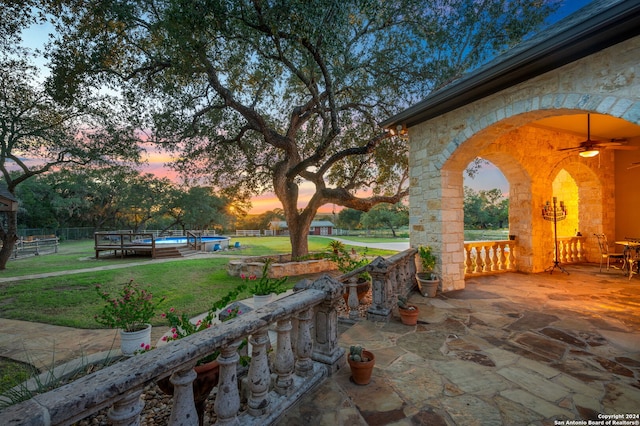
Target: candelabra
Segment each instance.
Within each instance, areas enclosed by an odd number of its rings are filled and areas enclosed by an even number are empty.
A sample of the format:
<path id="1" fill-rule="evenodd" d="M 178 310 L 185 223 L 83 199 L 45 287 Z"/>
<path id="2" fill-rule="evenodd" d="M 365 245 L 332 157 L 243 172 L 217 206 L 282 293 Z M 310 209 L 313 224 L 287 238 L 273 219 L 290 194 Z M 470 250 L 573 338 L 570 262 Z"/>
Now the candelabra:
<path id="1" fill-rule="evenodd" d="M 559 251 L 557 235 L 557 222 L 566 219 L 567 211 L 563 201 L 560 201 L 559 207 L 557 204 L 557 197 L 553 197 L 553 207 L 548 200 L 542 209 L 542 215 L 544 220 L 553 221 L 554 225 L 555 256 L 553 265 L 545 270 L 552 274 L 554 269 L 557 268 L 563 272 L 569 274 L 560 264 L 559 259 Z"/>

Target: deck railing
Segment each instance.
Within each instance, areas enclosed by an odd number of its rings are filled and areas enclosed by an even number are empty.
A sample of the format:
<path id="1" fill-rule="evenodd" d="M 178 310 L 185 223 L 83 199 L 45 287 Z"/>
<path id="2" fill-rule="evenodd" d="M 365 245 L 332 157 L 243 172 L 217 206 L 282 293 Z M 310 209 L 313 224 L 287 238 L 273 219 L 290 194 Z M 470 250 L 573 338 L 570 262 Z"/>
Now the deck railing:
<path id="1" fill-rule="evenodd" d="M 155 247 L 156 249 L 155 239 L 151 233 L 135 233 L 134 232 L 94 232 L 94 247 L 96 260 L 98 258 L 101 251 L 114 251 L 115 255 L 119 251 L 122 258 L 129 252 L 144 251 L 150 252 L 153 259 L 155 256 Z"/>
<path id="2" fill-rule="evenodd" d="M 192 383 L 197 375 L 193 369 L 199 359 L 219 349 L 220 378 L 214 408 L 218 424 L 264 425 L 272 423 L 303 394 L 329 375 L 334 373 L 345 365 L 345 350 L 338 346 L 337 325 L 337 308 L 344 286 L 326 275 L 307 288 L 207 330 L 202 331 L 115 364 L 52 391 L 36 396 L 30 400 L 7 408 L 0 413 L 0 424 L 71 424 L 109 406 L 108 417 L 112 425 L 138 425 L 144 404 L 141 395 L 146 385 L 168 376 L 175 387 L 170 425 L 198 425 L 198 418 L 193 399 Z M 237 378 L 237 369 L 240 358 L 237 350 L 243 339 L 248 339 L 252 346 L 250 365 L 246 382 L 248 386 L 247 410 L 240 413 L 240 390 Z M 270 361 L 267 353 L 270 327 L 277 333 L 274 355 Z M 272 372 L 276 378 L 270 387 Z"/>

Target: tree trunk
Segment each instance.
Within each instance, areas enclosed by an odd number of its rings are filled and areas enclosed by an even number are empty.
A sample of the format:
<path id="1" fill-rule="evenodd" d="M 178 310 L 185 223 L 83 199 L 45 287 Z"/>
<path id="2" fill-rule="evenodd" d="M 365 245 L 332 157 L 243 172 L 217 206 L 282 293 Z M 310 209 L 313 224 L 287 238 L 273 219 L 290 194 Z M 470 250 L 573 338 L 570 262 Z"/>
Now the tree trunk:
<path id="1" fill-rule="evenodd" d="M 311 221 L 298 214 L 294 214 L 292 215 L 288 215 L 287 222 L 293 258 L 304 256 L 308 254 L 308 241 L 307 239 L 310 227 Z"/>
<path id="2" fill-rule="evenodd" d="M 18 239 L 17 232 L 17 211 L 7 212 L 7 229 L 1 229 L 1 237 L 3 245 L 0 251 L 0 270 L 6 270 L 6 265 L 12 254 L 15 244 Z"/>

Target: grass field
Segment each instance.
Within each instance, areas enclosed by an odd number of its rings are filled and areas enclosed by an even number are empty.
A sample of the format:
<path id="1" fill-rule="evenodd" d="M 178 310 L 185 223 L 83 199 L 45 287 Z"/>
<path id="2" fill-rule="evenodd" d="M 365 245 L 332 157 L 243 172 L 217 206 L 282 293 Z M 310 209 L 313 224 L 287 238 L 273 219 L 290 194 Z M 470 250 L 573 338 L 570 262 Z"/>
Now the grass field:
<path id="1" fill-rule="evenodd" d="M 240 278 L 227 276 L 226 269 L 230 257 L 286 253 L 290 251 L 288 238 L 284 237 L 241 238 L 242 250 L 228 251 L 224 255 L 164 262 L 157 262 L 144 257 L 114 258 L 94 258 L 93 241 L 67 242 L 60 245 L 59 253 L 10 261 L 6 270 L 0 272 L 0 278 L 74 270 L 79 272 L 73 274 L 6 282 L 0 283 L 0 317 L 81 328 L 100 328 L 93 318 L 102 308 L 103 304 L 94 287 L 99 283 L 104 291 L 115 294 L 121 285 L 131 280 L 144 285 L 149 285 L 154 297 L 166 299 L 163 305 L 164 311 L 172 307 L 193 316 L 208 310 L 215 301 L 242 282 Z M 329 239 L 318 237 L 309 237 L 310 251 L 325 251 L 328 247 Z M 393 252 L 381 250 L 367 250 L 367 254 L 371 256 L 394 254 Z M 158 313 L 152 325 L 167 325 Z M 303 277 L 290 277 L 286 286 L 291 287 Z M 100 269 L 119 265 L 118 269 Z M 250 297 L 250 293 L 246 292 L 240 298 Z M 363 252 L 363 247 L 354 247 L 359 252 Z M 77 270 L 93 268 L 86 272 Z"/>

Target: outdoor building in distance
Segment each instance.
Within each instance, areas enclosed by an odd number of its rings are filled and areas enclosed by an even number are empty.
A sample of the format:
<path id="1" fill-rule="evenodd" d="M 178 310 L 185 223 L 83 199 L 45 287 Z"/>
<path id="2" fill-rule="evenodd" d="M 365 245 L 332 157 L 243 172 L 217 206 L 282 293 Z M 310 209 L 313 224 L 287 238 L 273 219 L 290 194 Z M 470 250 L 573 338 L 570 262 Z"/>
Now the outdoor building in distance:
<path id="1" fill-rule="evenodd" d="M 333 235 L 335 226 L 332 222 L 323 220 L 316 221 L 312 221 L 309 232 L 309 235 Z M 289 235 L 288 226 L 286 221 L 271 221 L 269 224 L 269 228 L 273 233 L 273 235 Z"/>

